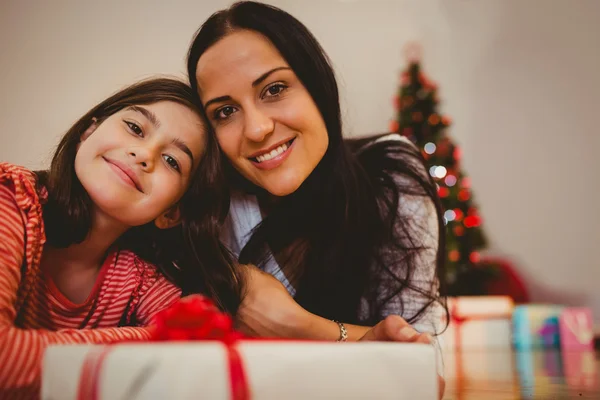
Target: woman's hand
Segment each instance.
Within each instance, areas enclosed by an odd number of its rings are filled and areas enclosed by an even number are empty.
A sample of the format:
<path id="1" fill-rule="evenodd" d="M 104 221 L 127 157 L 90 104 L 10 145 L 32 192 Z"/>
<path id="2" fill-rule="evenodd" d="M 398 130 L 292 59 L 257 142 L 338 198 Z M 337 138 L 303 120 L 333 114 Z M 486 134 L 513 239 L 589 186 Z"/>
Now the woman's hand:
<path id="1" fill-rule="evenodd" d="M 358 340 L 363 341 L 383 341 L 406 342 L 412 342 L 430 344 L 431 342 L 431 336 L 427 333 L 419 333 L 407 322 L 402 317 L 395 315 L 391 315 L 386 318 L 370 329 Z"/>
<path id="2" fill-rule="evenodd" d="M 304 338 L 299 326 L 311 315 L 296 303 L 281 282 L 271 275 L 262 271 L 253 265 L 244 265 L 240 267 L 245 268 L 246 292 L 236 316 L 236 328 L 247 335 L 254 336 L 290 338 Z"/>

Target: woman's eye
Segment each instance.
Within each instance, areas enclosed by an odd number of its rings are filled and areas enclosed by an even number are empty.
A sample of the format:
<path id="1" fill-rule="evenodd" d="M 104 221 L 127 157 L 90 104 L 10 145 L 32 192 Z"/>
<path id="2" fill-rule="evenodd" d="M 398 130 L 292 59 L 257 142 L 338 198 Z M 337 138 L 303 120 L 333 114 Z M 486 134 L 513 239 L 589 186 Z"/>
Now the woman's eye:
<path id="1" fill-rule="evenodd" d="M 139 136 L 143 136 L 143 132 L 139 125 L 138 125 L 135 123 L 127 121 L 125 121 L 125 122 L 129 128 L 135 135 Z"/>
<path id="2" fill-rule="evenodd" d="M 265 92 L 264 96 L 267 97 L 275 97 L 281 94 L 281 93 L 288 87 L 280 83 L 276 83 L 268 87 Z"/>
<path id="3" fill-rule="evenodd" d="M 163 156 L 168 165 L 170 166 L 177 171 L 180 171 L 180 168 L 178 163 L 173 157 L 166 155 Z"/>
<path id="4" fill-rule="evenodd" d="M 216 110 L 214 114 L 214 118 L 218 120 L 226 119 L 227 118 L 235 112 L 235 108 L 231 106 L 226 106 Z"/>

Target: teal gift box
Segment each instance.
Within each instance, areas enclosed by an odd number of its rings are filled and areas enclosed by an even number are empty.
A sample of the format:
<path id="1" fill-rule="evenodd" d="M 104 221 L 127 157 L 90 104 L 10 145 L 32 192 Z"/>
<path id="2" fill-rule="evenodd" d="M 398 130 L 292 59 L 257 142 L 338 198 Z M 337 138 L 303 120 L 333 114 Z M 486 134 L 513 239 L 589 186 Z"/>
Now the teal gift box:
<path id="1" fill-rule="evenodd" d="M 533 304 L 535 305 L 520 305 L 515 307 L 512 318 L 513 330 L 512 340 L 514 348 L 518 350 L 524 350 L 540 348 L 557 348 L 560 346 L 559 323 L 559 317 L 564 307 L 556 305 Z"/>

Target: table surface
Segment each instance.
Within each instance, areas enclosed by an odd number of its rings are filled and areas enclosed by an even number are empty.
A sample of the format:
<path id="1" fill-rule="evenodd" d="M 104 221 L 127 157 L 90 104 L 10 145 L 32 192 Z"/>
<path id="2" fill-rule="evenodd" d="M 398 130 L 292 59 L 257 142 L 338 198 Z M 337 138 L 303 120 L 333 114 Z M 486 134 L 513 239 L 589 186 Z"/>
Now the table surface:
<path id="1" fill-rule="evenodd" d="M 582 351 L 564 353 L 558 350 L 544 350 L 524 352 L 486 350 L 488 351 L 466 351 L 458 353 L 446 352 L 444 358 L 446 377 L 446 390 L 444 400 L 498 399 L 538 399 L 543 400 L 566 399 L 600 399 L 600 352 Z"/>

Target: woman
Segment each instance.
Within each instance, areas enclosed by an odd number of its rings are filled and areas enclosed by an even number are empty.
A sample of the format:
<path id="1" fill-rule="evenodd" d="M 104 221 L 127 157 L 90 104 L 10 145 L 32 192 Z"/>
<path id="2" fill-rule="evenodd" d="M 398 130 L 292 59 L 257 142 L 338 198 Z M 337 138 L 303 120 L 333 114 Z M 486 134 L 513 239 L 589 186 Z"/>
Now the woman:
<path id="1" fill-rule="evenodd" d="M 442 276 L 444 248 L 440 207 L 435 188 L 416 149 L 397 135 L 357 140 L 343 140 L 337 84 L 327 57 L 316 40 L 303 24 L 282 10 L 261 3 L 241 2 L 211 16 L 198 31 L 188 52 L 188 71 L 191 85 L 198 92 L 206 115 L 216 134 L 221 150 L 229 161 L 228 173 L 232 189 L 230 212 L 223 238 L 242 264 L 253 264 L 277 279 L 251 269 L 247 283 L 248 293 L 237 316 L 243 328 L 257 334 L 335 340 L 384 340 L 437 342 L 425 333 L 440 333 L 442 317 L 437 275 Z"/>

